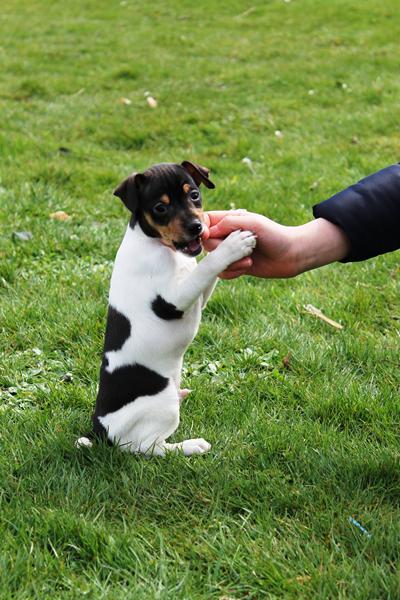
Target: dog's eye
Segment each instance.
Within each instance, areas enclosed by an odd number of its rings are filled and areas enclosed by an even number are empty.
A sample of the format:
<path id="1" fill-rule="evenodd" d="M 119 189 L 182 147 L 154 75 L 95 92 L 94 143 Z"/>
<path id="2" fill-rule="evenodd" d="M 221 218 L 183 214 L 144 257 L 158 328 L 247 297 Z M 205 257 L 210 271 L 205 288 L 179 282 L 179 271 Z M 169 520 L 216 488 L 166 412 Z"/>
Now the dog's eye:
<path id="1" fill-rule="evenodd" d="M 190 193 L 190 198 L 194 203 L 199 205 L 201 202 L 200 195 L 199 191 L 195 190 L 192 190 Z"/>
<path id="2" fill-rule="evenodd" d="M 159 215 L 165 214 L 168 210 L 168 205 L 163 203 L 164 202 L 158 202 L 153 208 L 153 212 Z"/>

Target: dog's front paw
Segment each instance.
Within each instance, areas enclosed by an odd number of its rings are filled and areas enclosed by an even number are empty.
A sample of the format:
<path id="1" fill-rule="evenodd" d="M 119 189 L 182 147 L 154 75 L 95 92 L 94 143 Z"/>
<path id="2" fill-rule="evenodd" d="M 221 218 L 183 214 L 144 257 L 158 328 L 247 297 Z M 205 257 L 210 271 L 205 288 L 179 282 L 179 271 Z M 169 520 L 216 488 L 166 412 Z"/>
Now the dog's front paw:
<path id="1" fill-rule="evenodd" d="M 250 231 L 244 231 L 238 230 L 231 233 L 220 245 L 214 252 L 220 252 L 226 264 L 224 268 L 230 264 L 250 255 L 255 248 L 257 239 L 254 233 Z"/>
<path id="2" fill-rule="evenodd" d="M 189 439 L 182 442 L 181 448 L 185 456 L 189 456 L 195 454 L 203 454 L 211 449 L 211 445 L 205 439 L 200 438 L 198 439 Z"/>

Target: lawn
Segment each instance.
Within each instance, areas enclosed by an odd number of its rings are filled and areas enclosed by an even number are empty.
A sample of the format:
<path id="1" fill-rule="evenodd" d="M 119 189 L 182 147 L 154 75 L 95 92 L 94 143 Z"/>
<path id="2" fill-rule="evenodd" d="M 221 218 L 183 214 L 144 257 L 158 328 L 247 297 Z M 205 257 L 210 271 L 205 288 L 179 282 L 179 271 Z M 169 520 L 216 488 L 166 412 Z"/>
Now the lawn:
<path id="1" fill-rule="evenodd" d="M 335 264 L 292 280 L 270 281 L 245 278 L 220 284 L 206 310 L 198 337 L 186 355 L 184 384 L 194 390 L 184 405 L 176 438 L 204 436 L 214 446 L 207 456 L 146 460 L 104 447 L 76 450 L 73 442 L 87 430 L 95 398 L 112 263 L 129 215 L 111 192 L 125 175 L 158 162 L 192 160 L 210 167 L 217 189 L 205 191 L 206 208 L 245 207 L 290 225 L 310 220 L 312 205 L 366 175 L 400 159 L 398 43 L 400 38 L 399 0 L 269 0 L 215 2 L 106 0 L 2 0 L 0 19 L 0 148 L 1 258 L 0 469 L 0 599 L 242 599 L 398 599 L 400 595 L 399 554 L 400 510 L 399 419 L 399 253 L 356 264 Z M 308 314 L 302 307 L 310 302 L 345 327 L 340 331 Z M 69 214 L 67 222 L 48 217 L 58 209 Z M 23 242 L 13 233 L 31 231 L 32 238 Z M 146 93 L 158 100 L 157 108 L 148 106 Z M 251 158 L 253 171 L 241 160 Z"/>

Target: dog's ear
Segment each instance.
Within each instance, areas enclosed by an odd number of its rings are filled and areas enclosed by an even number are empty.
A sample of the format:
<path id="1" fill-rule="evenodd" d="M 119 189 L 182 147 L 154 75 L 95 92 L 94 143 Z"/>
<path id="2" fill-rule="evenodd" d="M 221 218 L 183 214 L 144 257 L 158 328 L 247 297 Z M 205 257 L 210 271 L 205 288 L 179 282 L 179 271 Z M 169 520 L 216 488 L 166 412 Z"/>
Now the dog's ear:
<path id="1" fill-rule="evenodd" d="M 208 177 L 210 172 L 207 168 L 191 162 L 189 161 L 182 161 L 181 165 L 189 174 L 192 177 L 198 187 L 202 183 L 208 188 L 212 189 L 216 187 L 215 186 Z"/>
<path id="2" fill-rule="evenodd" d="M 143 184 L 145 179 L 145 175 L 138 173 L 134 173 L 128 177 L 124 180 L 121 183 L 114 191 L 113 194 L 121 199 L 127 208 L 135 215 L 138 207 L 139 201 L 139 194 L 140 188 Z"/>

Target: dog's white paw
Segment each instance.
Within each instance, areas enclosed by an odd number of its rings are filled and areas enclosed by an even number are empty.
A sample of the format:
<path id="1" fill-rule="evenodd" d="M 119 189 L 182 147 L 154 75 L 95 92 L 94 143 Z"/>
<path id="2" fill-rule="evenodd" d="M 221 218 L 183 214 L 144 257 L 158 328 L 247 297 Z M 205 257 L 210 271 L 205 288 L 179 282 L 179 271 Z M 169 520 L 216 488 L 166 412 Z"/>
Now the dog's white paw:
<path id="1" fill-rule="evenodd" d="M 183 452 L 185 456 L 189 456 L 195 454 L 203 454 L 211 449 L 211 445 L 207 441 L 202 438 L 197 439 L 191 439 L 183 441 L 181 447 Z"/>
<path id="2" fill-rule="evenodd" d="M 225 261 L 227 261 L 227 265 L 250 255 L 253 251 L 256 245 L 257 239 L 254 233 L 250 231 L 244 231 L 238 230 L 231 233 L 220 245 L 217 249 L 217 251 L 223 252 Z"/>

